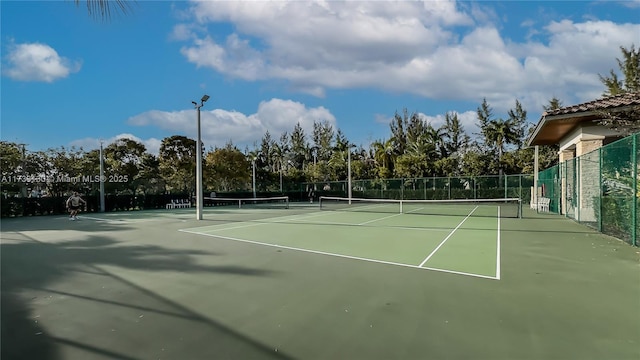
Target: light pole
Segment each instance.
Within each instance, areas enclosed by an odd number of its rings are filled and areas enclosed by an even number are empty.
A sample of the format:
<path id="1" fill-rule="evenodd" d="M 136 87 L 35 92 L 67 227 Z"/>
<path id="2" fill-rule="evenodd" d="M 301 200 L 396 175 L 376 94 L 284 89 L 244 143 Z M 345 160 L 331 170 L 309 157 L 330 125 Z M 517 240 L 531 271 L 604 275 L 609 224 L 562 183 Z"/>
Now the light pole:
<path id="1" fill-rule="evenodd" d="M 100 191 L 100 212 L 105 212 L 105 197 L 104 190 L 105 192 L 104 185 L 105 181 L 104 170 L 103 146 L 103 141 L 101 139 L 100 144 Z"/>
<path id="2" fill-rule="evenodd" d="M 197 132 L 196 155 L 196 220 L 202 220 L 203 202 L 202 168 L 202 152 L 201 129 L 201 108 L 204 104 L 210 97 L 205 94 L 201 99 L 200 105 L 196 101 L 192 101 L 197 111 Z"/>
<path id="3" fill-rule="evenodd" d="M 283 176 L 282 169 L 283 171 L 282 161 L 280 161 L 280 193 L 283 193 Z"/>
<path id="4" fill-rule="evenodd" d="M 21 168 L 21 173 L 23 182 L 22 184 L 21 191 L 22 197 L 27 197 L 27 182 L 26 161 L 26 144 L 22 143 L 18 144 L 16 144 L 22 147 Z"/>
<path id="5" fill-rule="evenodd" d="M 355 145 L 351 144 L 347 144 L 348 158 L 348 203 L 351 204 L 352 194 L 352 185 L 351 166 L 351 148 L 355 147 Z"/>
<path id="6" fill-rule="evenodd" d="M 252 162 L 252 183 L 253 197 L 255 200 L 256 196 L 256 171 L 255 164 L 257 157 L 253 157 Z"/>

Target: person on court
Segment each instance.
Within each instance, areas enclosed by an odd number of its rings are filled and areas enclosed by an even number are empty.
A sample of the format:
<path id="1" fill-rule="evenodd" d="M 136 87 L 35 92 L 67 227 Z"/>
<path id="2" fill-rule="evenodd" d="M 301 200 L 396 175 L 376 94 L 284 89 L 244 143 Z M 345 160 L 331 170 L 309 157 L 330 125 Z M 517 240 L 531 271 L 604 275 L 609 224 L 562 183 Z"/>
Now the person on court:
<path id="1" fill-rule="evenodd" d="M 77 220 L 77 214 L 80 209 L 80 204 L 83 204 L 86 208 L 86 201 L 85 201 L 79 196 L 78 192 L 74 191 L 72 195 L 67 199 L 66 204 L 68 210 L 70 214 L 69 220 Z"/>

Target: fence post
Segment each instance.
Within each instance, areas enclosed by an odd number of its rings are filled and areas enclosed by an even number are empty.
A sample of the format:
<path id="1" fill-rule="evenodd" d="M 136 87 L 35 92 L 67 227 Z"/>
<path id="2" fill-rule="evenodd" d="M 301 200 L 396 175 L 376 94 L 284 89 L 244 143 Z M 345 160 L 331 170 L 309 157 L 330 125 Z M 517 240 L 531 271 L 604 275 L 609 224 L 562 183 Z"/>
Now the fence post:
<path id="1" fill-rule="evenodd" d="M 575 196 L 574 195 L 575 200 L 575 204 L 574 212 L 575 220 L 579 222 L 581 221 L 581 216 L 580 209 L 582 201 L 582 195 L 581 197 L 582 188 L 581 190 L 582 178 L 581 163 L 581 159 L 584 155 L 575 157 L 575 162 L 574 168 L 575 178 L 575 182 L 574 186 Z"/>
<path id="2" fill-rule="evenodd" d="M 423 178 L 424 192 L 424 200 L 428 199 L 427 198 L 427 178 Z"/>
<path id="3" fill-rule="evenodd" d="M 638 164 L 637 162 L 638 158 L 637 151 L 637 139 L 638 137 L 637 134 L 633 136 L 632 143 L 633 144 L 632 149 L 632 163 L 633 168 L 632 172 L 633 176 L 633 191 L 632 202 L 633 200 L 632 209 L 632 235 L 631 239 L 634 246 L 638 246 L 637 237 L 637 205 L 638 201 L 637 196 L 638 189 L 637 185 L 638 175 L 637 168 Z"/>
<path id="4" fill-rule="evenodd" d="M 603 195 L 602 173 L 602 163 L 603 149 L 601 146 L 599 149 L 598 147 L 599 155 L 599 172 L 598 170 L 599 178 L 599 193 L 598 216 L 598 231 L 602 233 L 602 219 L 603 209 L 602 205 L 603 199 L 604 193 Z"/>
<path id="5" fill-rule="evenodd" d="M 508 198 L 508 193 L 507 189 L 508 183 L 508 175 L 505 175 L 504 178 L 504 197 L 505 199 Z"/>

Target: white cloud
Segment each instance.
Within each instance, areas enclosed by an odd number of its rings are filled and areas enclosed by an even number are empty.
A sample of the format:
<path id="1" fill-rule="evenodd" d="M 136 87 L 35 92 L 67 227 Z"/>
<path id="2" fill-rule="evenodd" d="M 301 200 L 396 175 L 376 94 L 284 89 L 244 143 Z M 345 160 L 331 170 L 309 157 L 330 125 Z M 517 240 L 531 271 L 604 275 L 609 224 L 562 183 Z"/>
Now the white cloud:
<path id="1" fill-rule="evenodd" d="M 488 6 L 447 1 L 401 2 L 374 1 L 360 2 L 317 1 L 239 2 L 206 2 L 194 2 L 192 11 L 195 21 L 203 30 L 209 23 L 232 22 L 235 31 L 222 41 L 217 41 L 201 31 L 193 32 L 198 37 L 184 45 L 182 52 L 187 59 L 198 66 L 208 67 L 228 76 L 249 81 L 262 80 L 283 80 L 294 90 L 322 97 L 328 89 L 374 88 L 396 93 L 410 93 L 433 99 L 465 100 L 479 102 L 485 97 L 498 112 L 511 108 L 516 97 L 528 108 L 540 109 L 553 94 L 571 102 L 590 99 L 601 94 L 602 86 L 597 75 L 616 67 L 615 57 L 619 56 L 619 47 L 639 42 L 640 24 L 621 24 L 600 20 L 577 22 L 565 20 L 542 23 L 526 21 L 521 25 L 529 27 L 529 37 L 516 43 L 501 33 L 500 17 Z"/>
<path id="2" fill-rule="evenodd" d="M 460 113 L 453 111 L 457 116 L 463 129 L 466 134 L 472 137 L 480 132 L 480 130 L 477 119 L 477 113 L 474 111 L 468 111 Z M 440 114 L 433 116 L 420 113 L 421 118 L 426 121 L 430 123 L 434 128 L 439 128 L 445 124 L 445 115 Z"/>
<path id="3" fill-rule="evenodd" d="M 119 139 L 128 139 L 136 141 L 144 144 L 147 152 L 158 156 L 161 143 L 161 140 L 154 138 L 142 139 L 132 134 L 128 133 L 122 133 L 107 139 L 93 138 L 89 137 L 72 141 L 69 145 L 72 146 L 79 147 L 90 150 L 93 149 L 99 149 L 101 141 L 105 147 Z"/>
<path id="4" fill-rule="evenodd" d="M 6 61 L 3 67 L 3 74 L 12 79 L 20 81 L 32 81 L 51 82 L 66 77 L 71 73 L 79 71 L 82 63 L 78 61 L 72 61 L 66 58 L 59 56 L 55 49 L 46 44 L 34 43 L 25 43 L 21 44 L 10 44 L 6 57 Z"/>
<path id="5" fill-rule="evenodd" d="M 336 120 L 329 110 L 323 107 L 309 108 L 303 104 L 289 100 L 273 99 L 260 103 L 256 113 L 248 115 L 239 112 L 219 109 L 201 111 L 201 134 L 203 142 L 206 147 L 223 146 L 230 140 L 237 146 L 250 146 L 259 141 L 268 130 L 274 138 L 278 138 L 283 132 L 291 133 L 296 124 L 300 123 L 306 134 L 311 135 L 314 121 L 326 121 L 336 127 Z M 128 123 L 135 126 L 153 126 L 176 133 L 184 134 L 194 139 L 197 137 L 196 114 L 194 110 L 185 110 L 170 112 L 153 110 L 129 118 Z"/>

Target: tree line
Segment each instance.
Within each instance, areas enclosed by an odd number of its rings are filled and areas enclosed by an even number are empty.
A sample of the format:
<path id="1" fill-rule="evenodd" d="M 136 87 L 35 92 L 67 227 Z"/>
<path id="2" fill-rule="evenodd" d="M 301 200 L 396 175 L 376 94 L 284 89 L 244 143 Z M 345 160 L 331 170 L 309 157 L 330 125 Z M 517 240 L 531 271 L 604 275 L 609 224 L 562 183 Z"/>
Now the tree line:
<path id="1" fill-rule="evenodd" d="M 347 180 L 349 161 L 353 179 L 415 178 L 428 177 L 531 173 L 533 169 L 533 149 L 523 148 L 524 142 L 532 127 L 527 121 L 526 112 L 518 100 L 506 119 L 496 118 L 491 107 L 485 99 L 477 109 L 480 134 L 468 134 L 463 127 L 457 114 L 453 112 L 445 114 L 445 123 L 437 128 L 416 112 L 396 112 L 389 124 L 390 134 L 388 138 L 374 141 L 367 147 L 351 143 L 341 130 L 324 121 L 314 122 L 312 132 L 307 134 L 298 122 L 290 132 L 285 132 L 275 138 L 268 130 L 259 142 L 242 150 L 230 142 L 221 147 L 203 148 L 203 183 L 206 191 L 229 192 L 251 190 L 254 167 L 259 191 L 279 192 L 281 183 L 287 188 L 303 182 L 325 182 Z M 190 194 L 194 193 L 196 141 L 185 136 L 174 135 L 163 139 L 157 155 L 149 153 L 142 142 L 126 138 L 118 139 L 102 148 L 105 193 L 156 194 L 168 192 Z M 52 148 L 44 151 L 29 151 L 24 144 L 2 141 L 0 145 L 3 193 L 8 194 L 44 194 L 59 196 L 73 190 L 89 193 L 97 191 L 100 180 L 100 150 L 71 147 Z M 550 166 L 557 162 L 557 150 L 550 147 L 540 152 L 543 166 Z"/>
<path id="2" fill-rule="evenodd" d="M 527 112 L 517 99 L 505 118 L 497 117 L 485 98 L 477 108 L 477 124 L 480 130 L 478 134 L 468 134 L 455 111 L 447 113 L 441 126 L 435 126 L 418 113 L 404 109 L 395 113 L 389 124 L 389 137 L 376 140 L 366 146 L 353 144 L 340 129 L 325 121 L 314 122 L 311 133 L 307 134 L 298 122 L 290 132 L 285 132 L 276 137 L 267 130 L 259 142 L 242 150 L 230 141 L 222 147 L 203 148 L 203 183 L 206 191 L 229 192 L 251 190 L 254 170 L 259 191 L 273 192 L 305 182 L 346 181 L 350 161 L 352 179 L 372 179 L 529 174 L 533 172 L 534 150 L 523 145 L 535 127 L 527 119 Z M 196 140 L 180 135 L 173 135 L 162 140 L 158 155 L 149 153 L 143 143 L 121 137 L 103 148 L 105 192 L 109 194 L 155 194 L 174 193 L 193 194 L 195 187 Z M 73 190 L 91 193 L 98 190 L 100 167 L 100 150 L 61 147 L 40 151 L 27 151 L 26 145 L 13 142 L 0 141 L 0 161 L 2 180 L 2 190 L 5 195 L 40 193 L 57 196 Z M 617 60 L 623 80 L 612 70 L 609 76 L 599 76 L 605 88 L 604 95 L 640 93 L 640 52 L 632 45 L 630 49 L 621 46 L 623 58 Z M 622 113 L 624 122 L 612 120 L 604 114 L 601 123 L 605 126 L 627 126 L 622 130 L 637 131 L 638 115 Z M 542 146 L 539 152 L 540 170 L 558 164 L 557 146 Z M 562 101 L 553 97 L 543 109 L 550 110 L 562 108 Z"/>

